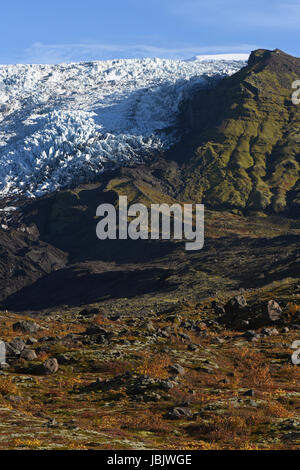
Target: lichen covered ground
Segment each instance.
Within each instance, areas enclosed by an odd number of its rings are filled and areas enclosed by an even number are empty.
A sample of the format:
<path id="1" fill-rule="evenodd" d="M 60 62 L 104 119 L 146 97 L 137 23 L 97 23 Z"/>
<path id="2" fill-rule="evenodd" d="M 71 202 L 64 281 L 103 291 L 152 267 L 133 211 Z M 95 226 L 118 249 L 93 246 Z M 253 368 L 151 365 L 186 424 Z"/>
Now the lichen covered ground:
<path id="1" fill-rule="evenodd" d="M 13 325 L 26 317 L 3 311 L 0 316 L 1 338 L 9 343 L 15 336 L 27 340 L 33 337 L 38 341 L 26 347 L 37 351 L 37 359 L 29 363 L 21 358 L 10 359 L 10 368 L 2 370 L 0 377 L 0 449 L 298 449 L 300 444 L 300 366 L 291 364 L 292 342 L 300 339 L 299 307 L 300 289 L 293 281 L 272 283 L 272 289 L 249 290 L 243 293 L 249 305 L 265 302 L 276 296 L 284 307 L 282 323 L 268 330 L 256 328 L 256 339 L 250 339 L 244 331 L 229 330 L 219 319 L 210 303 L 215 299 L 221 305 L 238 292 L 231 292 L 217 299 L 209 298 L 197 303 L 173 297 L 145 295 L 137 299 L 101 302 L 84 309 L 68 309 L 35 315 L 34 320 L 41 328 L 36 334 L 13 332 Z M 36 366 L 50 357 L 56 357 L 60 365 L 56 374 L 45 375 L 36 371 Z"/>

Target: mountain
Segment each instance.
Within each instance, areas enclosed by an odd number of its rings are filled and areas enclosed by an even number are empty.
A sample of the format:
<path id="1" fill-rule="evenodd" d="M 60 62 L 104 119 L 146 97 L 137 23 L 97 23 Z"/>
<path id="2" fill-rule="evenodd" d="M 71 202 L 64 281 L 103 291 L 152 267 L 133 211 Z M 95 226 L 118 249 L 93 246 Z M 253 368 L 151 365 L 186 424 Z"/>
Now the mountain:
<path id="1" fill-rule="evenodd" d="M 2 108 L 0 166 L 0 416 L 1 430 L 0 447 L 4 449 L 83 450 L 140 449 L 183 450 L 300 450 L 300 405 L 299 332 L 300 328 L 299 107 L 291 104 L 291 82 L 300 78 L 299 60 L 278 51 L 259 50 L 251 54 L 248 64 L 221 60 L 188 62 L 142 61 L 3 68 L 7 101 Z M 203 250 L 186 252 L 184 240 L 99 240 L 96 236 L 96 208 L 102 203 L 112 203 L 117 210 L 119 195 L 127 195 L 130 204 L 205 202 L 205 242 Z"/>
<path id="2" fill-rule="evenodd" d="M 6 308 L 25 310 L 71 305 L 85 305 L 116 296 L 136 297 L 155 293 L 155 297 L 173 292 L 186 296 L 201 297 L 212 295 L 217 290 L 233 290 L 239 287 L 255 288 L 288 279 L 286 287 L 297 278 L 299 271 L 298 240 L 299 234 L 299 108 L 291 103 L 291 84 L 300 74 L 299 60 L 278 51 L 257 50 L 250 55 L 249 64 L 230 76 L 215 79 L 216 68 L 224 71 L 224 65 L 211 65 L 212 79 L 203 87 L 203 75 L 189 88 L 186 80 L 179 87 L 177 78 L 173 77 L 177 90 L 175 95 L 162 94 L 155 77 L 155 86 L 149 95 L 158 92 L 161 100 L 152 102 L 147 94 L 141 98 L 142 108 L 148 103 L 153 113 L 157 104 L 169 106 L 175 96 L 174 128 L 180 129 L 181 138 L 166 151 L 155 149 L 150 158 L 145 158 L 139 147 L 135 146 L 138 158 L 90 176 L 80 158 L 66 161 L 52 155 L 54 172 L 40 173 L 46 195 L 36 198 L 26 198 L 26 185 L 15 184 L 15 189 L 25 193 L 15 204 L 15 211 L 6 208 L 13 203 L 4 198 L 0 202 L 0 235 L 1 251 L 0 274 L 0 300 Z M 129 203 L 138 202 L 145 203 L 204 202 L 206 206 L 205 249 L 195 254 L 185 252 L 184 243 L 152 241 L 110 240 L 100 243 L 95 234 L 97 206 L 105 201 L 117 205 L 119 195 L 127 195 Z M 155 61 L 125 61 L 124 87 L 128 88 L 128 67 L 135 71 L 134 83 L 145 79 L 144 67 L 153 69 Z M 83 64 L 67 67 L 65 88 L 70 87 L 69 105 L 64 95 L 62 108 L 64 116 L 72 111 L 74 84 L 68 84 L 71 71 L 82 76 Z M 23 170 L 32 171 L 32 189 L 31 194 L 40 194 L 35 176 L 40 177 L 35 169 L 36 159 L 31 153 L 31 168 L 25 157 Z M 86 101 L 87 108 L 93 108 L 83 85 L 74 97 Z M 125 114 L 115 114 L 115 126 L 124 121 Z M 153 114 L 146 114 L 144 118 L 151 123 Z M 124 103 L 121 99 L 116 110 L 121 110 Z M 37 133 L 39 140 L 44 132 L 44 128 Z M 107 85 L 111 93 L 116 84 Z M 179 100 L 178 89 L 185 90 Z M 19 167 L 16 163 L 12 168 L 19 173 Z M 183 74 L 182 63 L 176 62 Z M 66 189 L 67 180 L 72 186 Z M 137 63 L 142 69 L 137 73 Z M 116 132 L 114 139 L 122 136 Z M 96 96 L 101 87 L 97 85 Z M 84 176 L 86 181 L 78 183 Z"/>
<path id="3" fill-rule="evenodd" d="M 187 136 L 170 155 L 170 159 L 177 159 L 183 166 L 183 189 L 181 193 L 182 198 L 202 202 L 214 209 L 230 209 L 250 212 L 287 213 L 299 216 L 300 200 L 300 182 L 299 178 L 300 158 L 300 107 L 292 104 L 292 82 L 300 78 L 300 60 L 279 51 L 257 50 L 251 54 L 248 65 L 232 76 L 222 80 L 215 87 L 198 91 L 184 103 L 182 111 L 182 123 L 188 130 Z"/>
<path id="4" fill-rule="evenodd" d="M 188 62 L 156 59 L 107 61 L 53 66 L 0 66 L 1 97 L 0 118 L 0 196 L 13 195 L 39 196 L 88 181 L 97 180 L 103 171 L 147 161 L 150 166 L 160 155 L 179 165 L 176 171 L 164 167 L 161 171 L 164 187 L 175 188 L 172 194 L 176 199 L 203 202 L 211 209 L 226 209 L 249 213 L 282 213 L 294 216 L 298 214 L 300 201 L 299 165 L 300 141 L 300 107 L 291 103 L 292 83 L 300 77 L 300 60 L 279 51 L 256 50 L 251 54 L 247 65 L 245 55 L 196 56 Z"/>

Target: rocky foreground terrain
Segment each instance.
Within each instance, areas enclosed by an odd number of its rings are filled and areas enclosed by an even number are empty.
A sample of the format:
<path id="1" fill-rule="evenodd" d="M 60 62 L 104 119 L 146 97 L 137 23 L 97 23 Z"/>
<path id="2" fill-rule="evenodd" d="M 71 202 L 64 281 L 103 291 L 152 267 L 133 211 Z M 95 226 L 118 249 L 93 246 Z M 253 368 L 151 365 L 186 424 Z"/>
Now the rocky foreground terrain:
<path id="1" fill-rule="evenodd" d="M 18 210 L 0 211 L 0 339 L 6 343 L 7 359 L 0 372 L 0 449 L 19 449 L 300 449 L 300 365 L 295 364 L 298 355 L 292 344 L 300 340 L 299 161 L 299 109 L 288 101 L 289 84 L 297 75 L 300 61 L 279 51 L 256 51 L 250 58 L 248 67 L 217 84 L 218 97 L 224 96 L 223 107 L 220 99 L 216 100 L 217 114 L 206 121 L 206 131 L 201 133 L 203 90 L 182 108 L 182 122 L 188 122 L 189 131 L 182 142 L 166 154 L 159 155 L 150 162 L 105 173 L 95 181 L 53 193 L 38 199 L 1 200 L 1 209 L 14 205 Z M 205 248 L 197 252 L 186 252 L 182 241 L 99 241 L 95 235 L 97 206 L 103 202 L 117 203 L 119 195 L 127 195 L 130 203 L 205 202 Z M 267 89 L 275 102 L 271 106 L 265 95 Z M 213 96 L 207 91 L 207 104 Z"/>
<path id="2" fill-rule="evenodd" d="M 247 290 L 232 297 L 224 294 L 195 301 L 180 298 L 173 292 L 167 297 L 158 293 L 102 302 L 83 308 L 64 308 L 26 316 L 6 311 L 0 312 L 1 335 L 7 344 L 9 367 L 2 368 L 0 380 L 1 449 L 298 449 L 300 444 L 300 367 L 291 363 L 292 343 L 300 338 L 299 304 L 300 284 L 290 279 L 255 290 Z M 269 301 L 280 298 L 280 307 Z"/>

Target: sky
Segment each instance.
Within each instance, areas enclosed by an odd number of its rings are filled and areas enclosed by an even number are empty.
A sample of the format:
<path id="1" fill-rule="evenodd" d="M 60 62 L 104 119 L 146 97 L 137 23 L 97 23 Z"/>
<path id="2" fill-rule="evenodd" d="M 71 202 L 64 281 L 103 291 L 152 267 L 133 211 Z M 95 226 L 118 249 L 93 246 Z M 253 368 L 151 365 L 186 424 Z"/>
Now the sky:
<path id="1" fill-rule="evenodd" d="M 300 57 L 300 0 L 105 0 L 1 0 L 0 52 L 0 64 L 29 63 L 55 63 L 130 58 L 157 57 L 179 59 L 187 59 L 195 55 L 229 53 L 247 53 L 256 48 L 279 49 Z"/>

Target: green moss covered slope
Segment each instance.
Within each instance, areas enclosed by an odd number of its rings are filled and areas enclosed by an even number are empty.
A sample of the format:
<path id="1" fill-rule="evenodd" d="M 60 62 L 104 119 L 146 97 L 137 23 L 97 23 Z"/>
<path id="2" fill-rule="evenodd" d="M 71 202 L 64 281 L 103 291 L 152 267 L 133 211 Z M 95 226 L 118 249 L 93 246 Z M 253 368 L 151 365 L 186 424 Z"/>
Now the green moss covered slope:
<path id="1" fill-rule="evenodd" d="M 288 212 L 296 216 L 300 211 L 300 182 L 299 178 L 300 156 L 300 105 L 296 106 L 292 102 L 292 82 L 300 78 L 300 60 L 279 51 L 257 50 L 251 54 L 248 65 L 236 74 L 223 80 L 215 87 L 205 91 L 201 90 L 182 106 L 182 123 L 190 132 L 177 148 L 172 150 L 170 157 L 183 164 L 183 174 L 184 186 L 181 192 L 181 198 L 205 203 L 215 209 L 224 208 L 249 212 Z"/>

